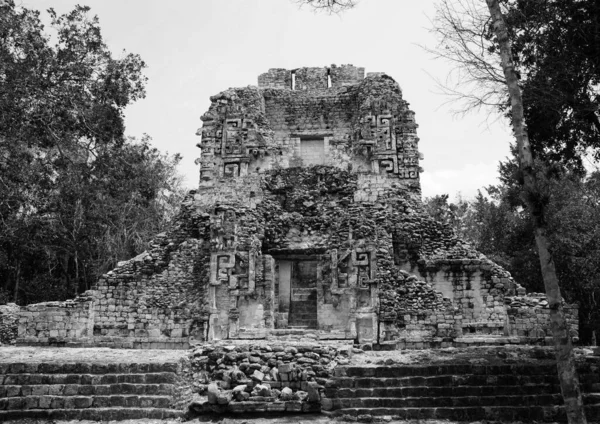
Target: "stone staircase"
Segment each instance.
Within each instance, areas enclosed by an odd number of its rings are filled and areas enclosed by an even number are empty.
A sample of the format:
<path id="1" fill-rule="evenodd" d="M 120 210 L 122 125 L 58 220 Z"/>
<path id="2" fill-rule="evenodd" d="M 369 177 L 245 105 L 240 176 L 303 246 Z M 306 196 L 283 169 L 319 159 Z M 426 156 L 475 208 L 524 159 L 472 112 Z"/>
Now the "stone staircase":
<path id="1" fill-rule="evenodd" d="M 163 419 L 182 416 L 183 412 L 176 405 L 178 363 L 111 363 L 107 364 L 85 363 L 0 363 L 0 421 L 23 418 L 73 420 L 95 420 L 100 421 L 145 418 Z"/>
<path id="2" fill-rule="evenodd" d="M 450 364 L 450 365 L 356 366 L 337 367 L 335 377 L 327 382 L 325 392 L 326 397 L 322 402 L 324 412 L 331 416 L 347 420 L 369 422 L 376 418 L 411 419 L 447 419 L 465 421 L 487 420 L 566 421 L 555 365 L 510 364 L 502 365 L 490 365 Z M 587 415 L 590 422 L 600 420 L 600 374 L 597 364 L 582 364 L 580 375 Z"/>

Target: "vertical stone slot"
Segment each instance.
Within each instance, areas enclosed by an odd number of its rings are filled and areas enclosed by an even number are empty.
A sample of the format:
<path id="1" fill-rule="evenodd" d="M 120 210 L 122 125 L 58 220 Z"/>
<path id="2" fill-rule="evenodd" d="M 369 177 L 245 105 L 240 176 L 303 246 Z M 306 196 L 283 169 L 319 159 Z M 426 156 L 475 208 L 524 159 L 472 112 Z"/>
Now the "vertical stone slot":
<path id="1" fill-rule="evenodd" d="M 327 88 L 331 88 L 332 86 L 331 71 L 328 67 L 327 72 Z"/>
<path id="2" fill-rule="evenodd" d="M 296 88 L 296 75 L 295 71 L 291 71 L 291 90 L 295 90 Z"/>

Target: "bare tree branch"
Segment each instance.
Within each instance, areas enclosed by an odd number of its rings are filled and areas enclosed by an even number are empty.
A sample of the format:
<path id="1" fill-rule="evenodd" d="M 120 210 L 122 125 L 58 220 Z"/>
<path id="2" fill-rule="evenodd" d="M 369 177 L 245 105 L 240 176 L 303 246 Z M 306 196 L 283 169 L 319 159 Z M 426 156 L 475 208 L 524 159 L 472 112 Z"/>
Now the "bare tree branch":
<path id="1" fill-rule="evenodd" d="M 506 105 L 507 91 L 499 56 L 494 49 L 494 44 L 488 33 L 490 26 L 490 18 L 484 3 L 474 0 L 441 0 L 436 6 L 436 14 L 431 23 L 431 31 L 436 37 L 439 43 L 433 48 L 421 45 L 423 49 L 437 59 L 442 59 L 450 63 L 453 68 L 444 81 L 436 80 L 439 91 L 449 97 L 449 102 L 459 104 L 456 112 L 462 114 L 487 108 L 493 113 L 497 113 L 500 107 Z"/>
<path id="2" fill-rule="evenodd" d="M 333 13 L 337 14 L 353 8 L 358 2 L 357 0 L 292 0 L 300 6 L 307 5 L 312 8 L 317 12 L 323 12 L 331 14 Z"/>

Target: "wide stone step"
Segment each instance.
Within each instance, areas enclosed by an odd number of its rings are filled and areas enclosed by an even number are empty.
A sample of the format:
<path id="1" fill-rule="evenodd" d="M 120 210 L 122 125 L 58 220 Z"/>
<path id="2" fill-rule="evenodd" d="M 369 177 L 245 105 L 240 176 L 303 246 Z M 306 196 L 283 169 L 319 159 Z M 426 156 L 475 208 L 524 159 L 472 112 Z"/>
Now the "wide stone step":
<path id="1" fill-rule="evenodd" d="M 353 417 L 386 416 L 390 416 L 397 420 L 447 419 L 461 421 L 473 421 L 486 419 L 495 420 L 529 420 L 546 421 L 561 420 L 564 416 L 564 412 L 558 407 L 490 407 L 486 408 L 482 407 L 442 407 L 438 408 L 373 408 L 369 409 L 361 408 L 349 408 L 336 411 L 330 415 L 337 417 Z"/>
<path id="2" fill-rule="evenodd" d="M 45 373 L 40 374 L 30 373 L 13 373 L 2 375 L 0 373 L 0 385 L 10 386 L 19 385 L 21 386 L 28 385 L 109 385 L 126 383 L 133 384 L 171 384 L 176 380 L 176 375 L 172 372 L 156 372 L 152 373 L 118 373 L 96 374 L 56 373 Z"/>
<path id="3" fill-rule="evenodd" d="M 333 417 L 347 417 L 351 420 L 373 416 L 387 416 L 397 420 L 444 419 L 463 421 L 491 420 L 506 421 L 539 421 L 543 422 L 562 421 L 567 420 L 562 406 L 488 406 L 484 407 L 446 407 L 412 408 L 348 408 L 326 413 Z M 597 421 L 600 417 L 600 405 L 587 405 L 585 409 L 588 421 Z"/>
<path id="4" fill-rule="evenodd" d="M 134 408 L 159 408 L 168 409 L 172 401 L 171 396 L 149 395 L 140 396 L 136 395 L 83 396 L 55 396 L 45 395 L 39 396 L 35 395 L 33 396 L 0 398 L 0 410 L 65 409 L 107 408 L 111 407 Z"/>
<path id="5" fill-rule="evenodd" d="M 328 387 L 351 388 L 399 387 L 430 386 L 478 386 L 493 385 L 512 386 L 531 385 L 558 384 L 558 378 L 556 373 L 551 375 L 517 375 L 509 374 L 488 376 L 488 375 L 448 375 L 426 376 L 390 377 L 336 377 L 328 382 Z"/>
<path id="6" fill-rule="evenodd" d="M 155 363 L 109 363 L 105 364 L 99 363 L 87 363 L 73 362 L 71 363 L 0 363 L 0 376 L 10 374 L 124 374 L 173 372 L 175 374 L 181 365 L 175 362 Z"/>
<path id="7" fill-rule="evenodd" d="M 75 420 L 106 421 L 136 419 L 160 419 L 177 418 L 183 416 L 183 412 L 179 410 L 160 408 L 128 408 L 116 407 L 114 408 L 69 409 L 40 409 L 18 410 L 0 410 L 0 422 L 26 418 L 35 419 L 68 420 Z"/>
<path id="8" fill-rule="evenodd" d="M 449 364 L 447 365 L 431 365 L 417 366 L 413 365 L 393 366 L 375 366 L 371 367 L 359 366 L 352 366 L 340 367 L 335 370 L 335 375 L 341 377 L 345 376 L 350 377 L 377 377 L 375 378 L 392 377 L 425 376 L 456 375 L 483 375 L 487 376 L 508 375 L 518 375 L 522 376 L 541 375 L 557 375 L 556 365 L 518 365 L 514 364 L 506 365 L 481 365 L 459 364 Z"/>
<path id="9" fill-rule="evenodd" d="M 560 386 L 557 384 L 547 384 L 543 385 L 503 386 L 430 386 L 396 387 L 356 388 L 326 389 L 325 392 L 328 397 L 347 398 L 365 398 L 369 397 L 384 398 L 417 397 L 448 397 L 471 396 L 523 395 L 554 394 L 560 394 Z"/>
<path id="10" fill-rule="evenodd" d="M 70 396 L 110 395 L 123 394 L 148 395 L 172 395 L 174 390 L 174 384 L 141 384 L 120 383 L 111 385 L 88 385 L 66 384 L 30 385 L 10 385 L 0 386 L 0 398 L 7 397 L 13 397 L 37 395 Z"/>
<path id="11" fill-rule="evenodd" d="M 539 395 L 503 396 L 472 396 L 450 397 L 408 397 L 394 398 L 390 397 L 386 398 L 358 398 L 332 399 L 332 406 L 334 410 L 338 409 L 357 408 L 421 408 L 425 407 L 429 408 L 444 407 L 476 407 L 499 406 L 549 406 L 562 404 L 562 396 L 559 394 L 539 394 Z"/>

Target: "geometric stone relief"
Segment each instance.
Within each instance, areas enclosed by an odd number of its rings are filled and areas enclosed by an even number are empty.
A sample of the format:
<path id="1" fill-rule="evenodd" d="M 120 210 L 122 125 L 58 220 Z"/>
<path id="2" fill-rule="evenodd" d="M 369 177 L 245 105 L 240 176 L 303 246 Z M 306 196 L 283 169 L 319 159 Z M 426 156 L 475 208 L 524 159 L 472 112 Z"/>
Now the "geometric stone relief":
<path id="1" fill-rule="evenodd" d="M 332 275 L 332 288 L 352 288 L 356 287 L 367 288 L 375 282 L 375 263 L 376 259 L 375 254 L 375 250 L 372 246 L 367 248 L 358 248 L 339 251 L 334 249 L 330 251 L 333 272 Z"/>
<path id="2" fill-rule="evenodd" d="M 256 125 L 252 119 L 241 117 L 225 119 L 224 123 L 216 123 L 212 121 L 206 121 L 199 133 L 203 136 L 200 144 L 201 150 L 200 167 L 201 185 L 210 185 L 215 178 L 235 178 L 247 175 L 250 158 L 259 154 L 259 146 Z"/>
<path id="3" fill-rule="evenodd" d="M 393 174 L 402 179 L 417 179 L 419 174 L 419 154 L 417 148 L 418 139 L 413 131 L 404 131 L 396 121 L 390 111 L 385 111 L 378 115 L 370 113 L 359 120 L 360 128 L 358 132 L 359 145 L 367 146 L 371 154 L 372 171 L 381 174 Z"/>
<path id="4" fill-rule="evenodd" d="M 250 283 L 250 279 L 254 266 L 254 255 L 247 252 L 215 252 L 211 254 L 211 274 L 210 285 L 224 285 L 228 287 L 232 290 L 247 290 L 254 287 Z"/>
<path id="5" fill-rule="evenodd" d="M 211 238 L 211 247 L 213 251 L 234 251 L 237 246 L 237 219 L 235 211 L 228 209 L 215 210 L 215 214 L 210 216 Z"/>

